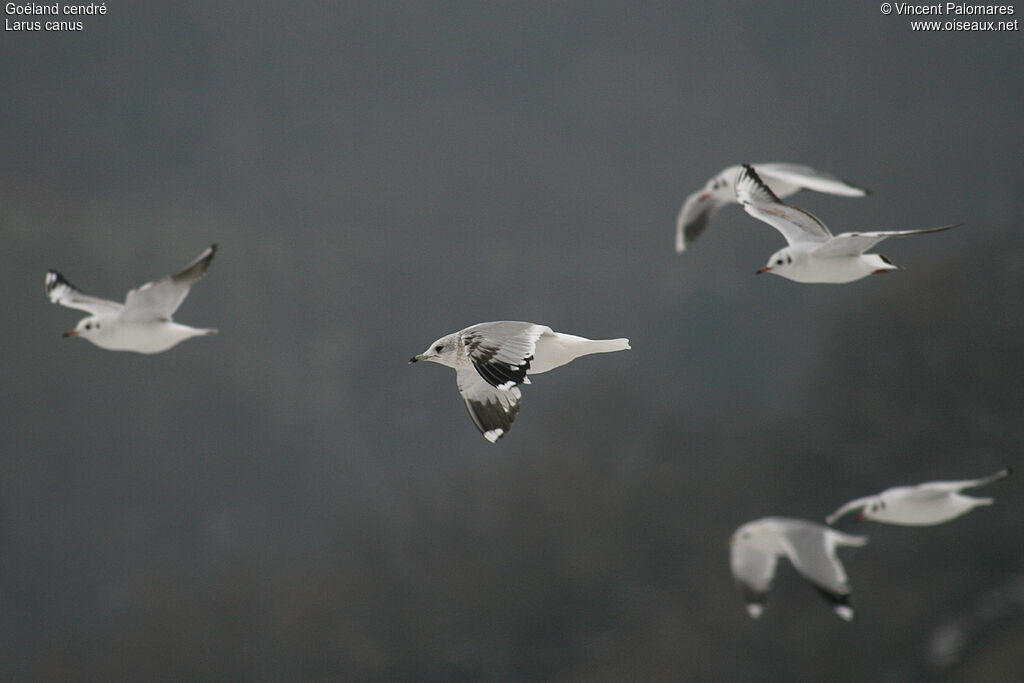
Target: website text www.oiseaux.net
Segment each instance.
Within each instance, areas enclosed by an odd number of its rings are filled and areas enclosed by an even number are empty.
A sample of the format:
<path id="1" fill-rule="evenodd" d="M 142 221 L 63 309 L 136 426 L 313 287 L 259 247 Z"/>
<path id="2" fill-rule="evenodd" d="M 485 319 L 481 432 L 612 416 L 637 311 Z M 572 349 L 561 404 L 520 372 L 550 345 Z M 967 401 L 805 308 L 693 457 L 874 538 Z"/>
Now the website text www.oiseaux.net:
<path id="1" fill-rule="evenodd" d="M 912 31 L 1020 31 L 1018 18 L 1009 19 L 1015 14 L 1015 7 L 1011 5 L 984 5 L 949 2 L 933 4 L 917 4 L 898 2 L 883 2 L 880 7 L 882 14 L 912 17 L 937 17 L 916 19 L 909 22 Z"/>

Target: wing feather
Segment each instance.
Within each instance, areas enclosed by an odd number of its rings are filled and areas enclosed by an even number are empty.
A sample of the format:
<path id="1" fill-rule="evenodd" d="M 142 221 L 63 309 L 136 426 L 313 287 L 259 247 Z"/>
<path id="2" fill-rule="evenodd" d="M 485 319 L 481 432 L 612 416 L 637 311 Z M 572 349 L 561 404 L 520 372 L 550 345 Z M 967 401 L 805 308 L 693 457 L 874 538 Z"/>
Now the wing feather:
<path id="1" fill-rule="evenodd" d="M 457 370 L 457 384 L 468 411 L 474 423 L 487 440 L 494 443 L 509 430 L 520 408 L 521 393 L 516 385 L 504 389 L 491 384 L 479 374 L 475 367 L 468 365 Z"/>
<path id="2" fill-rule="evenodd" d="M 836 195 L 852 197 L 861 197 L 870 194 L 868 190 L 851 184 L 834 175 L 804 165 L 785 163 L 767 163 L 754 165 L 763 179 L 776 179 L 799 188 Z"/>
<path id="3" fill-rule="evenodd" d="M 45 291 L 51 302 L 67 307 L 87 312 L 93 315 L 118 315 L 124 307 L 119 303 L 84 294 L 67 280 L 59 271 L 49 270 L 45 278 Z"/>
<path id="4" fill-rule="evenodd" d="M 528 383 L 527 373 L 535 352 L 537 339 L 550 329 L 544 326 L 514 321 L 500 321 L 474 325 L 462 331 L 461 336 L 466 351 L 476 370 L 484 380 L 492 386 L 507 388 L 517 384 Z"/>
<path id="5" fill-rule="evenodd" d="M 144 284 L 128 293 L 124 308 L 123 319 L 133 321 L 141 321 L 163 319 L 169 319 L 185 299 L 192 284 L 200 279 L 206 272 L 217 250 L 217 245 L 213 244 L 183 270 L 177 274 Z"/>
<path id="6" fill-rule="evenodd" d="M 763 181 L 749 164 L 745 164 L 739 173 L 736 184 L 736 194 L 737 200 L 748 214 L 770 225 L 778 230 L 789 244 L 812 242 L 825 242 L 832 237 L 831 233 L 821 221 L 808 212 L 790 206 L 782 202 Z"/>
<path id="7" fill-rule="evenodd" d="M 734 579 L 739 586 L 749 614 L 755 618 L 760 617 L 766 597 L 772 586 L 777 564 L 777 555 L 758 547 L 748 539 L 738 538 L 731 544 L 730 565 Z"/>
<path id="8" fill-rule="evenodd" d="M 677 217 L 677 224 L 675 248 L 677 253 L 682 253 L 688 245 L 698 238 L 706 229 L 712 216 L 723 206 L 723 202 L 716 200 L 703 189 L 690 195 L 684 203 Z"/>
<path id="9" fill-rule="evenodd" d="M 883 240 L 890 237 L 899 237 L 943 231 L 956 227 L 961 224 L 952 224 L 933 228 L 890 231 L 858 232 L 849 232 L 836 235 L 826 243 L 814 249 L 812 253 L 818 256 L 834 257 L 839 256 L 855 256 L 861 254 Z"/>
<path id="10" fill-rule="evenodd" d="M 790 520 L 783 526 L 782 541 L 788 558 L 800 574 L 817 587 L 837 597 L 850 594 L 850 588 L 845 571 L 836 554 L 836 544 L 838 539 L 849 545 L 861 545 L 867 542 L 866 537 L 852 536 L 841 534 L 827 527 L 801 520 Z"/>

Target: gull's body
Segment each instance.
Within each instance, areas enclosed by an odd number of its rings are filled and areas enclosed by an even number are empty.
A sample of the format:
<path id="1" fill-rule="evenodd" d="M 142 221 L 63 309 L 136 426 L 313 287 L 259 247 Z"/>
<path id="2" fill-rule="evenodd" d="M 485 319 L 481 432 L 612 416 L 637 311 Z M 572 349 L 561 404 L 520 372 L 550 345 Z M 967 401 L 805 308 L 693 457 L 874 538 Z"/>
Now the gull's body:
<path id="1" fill-rule="evenodd" d="M 776 228 L 787 241 L 788 246 L 776 252 L 759 272 L 770 272 L 794 281 L 805 283 L 848 283 L 876 273 L 897 269 L 885 256 L 863 253 L 887 237 L 913 235 L 946 230 L 956 225 L 912 230 L 860 232 L 849 232 L 835 235 L 817 218 L 810 213 L 785 204 L 759 176 L 756 170 L 749 165 L 744 165 L 737 178 L 735 189 L 737 199 L 748 214 Z"/>
<path id="2" fill-rule="evenodd" d="M 737 203 L 735 184 L 742 167 L 738 165 L 728 167 L 710 179 L 702 189 L 690 194 L 678 213 L 675 246 L 677 253 L 682 253 L 706 228 L 712 216 L 725 205 Z M 869 194 L 867 190 L 849 184 L 835 176 L 806 166 L 786 163 L 761 163 L 753 165 L 759 175 L 777 197 L 787 197 L 805 189 L 848 197 L 860 197 Z"/>
<path id="3" fill-rule="evenodd" d="M 191 285 L 205 275 L 218 246 L 212 245 L 187 267 L 178 274 L 145 284 L 128 292 L 124 304 L 87 295 L 76 288 L 56 270 L 47 271 L 44 288 L 50 300 L 63 306 L 89 312 L 89 316 L 80 320 L 75 329 L 64 335 L 81 337 L 104 349 L 152 354 L 168 350 L 182 341 L 195 336 L 215 334 L 218 330 L 209 328 L 195 328 L 174 322 L 172 316 L 188 294 Z"/>
<path id="4" fill-rule="evenodd" d="M 531 383 L 528 376 L 549 371 L 584 355 L 630 349 L 627 339 L 595 340 L 554 332 L 548 327 L 531 323 L 511 321 L 500 321 L 477 324 L 438 339 L 423 353 L 413 357 L 409 362 L 426 361 L 435 362 L 455 369 L 458 387 L 473 421 L 487 440 L 493 443 L 508 431 L 519 409 L 521 396 L 518 385 Z"/>
<path id="5" fill-rule="evenodd" d="M 1005 469 L 992 475 L 974 480 L 928 482 L 914 486 L 901 486 L 887 489 L 878 494 L 853 500 L 845 504 L 826 518 L 827 524 L 832 524 L 845 514 L 856 511 L 858 519 L 908 526 L 929 526 L 947 522 L 960 516 L 979 506 L 990 505 L 994 502 L 992 498 L 981 498 L 963 495 L 961 490 L 983 486 L 1010 475 L 1010 469 Z"/>
<path id="6" fill-rule="evenodd" d="M 741 588 L 750 617 L 757 618 L 762 614 L 765 600 L 773 581 L 778 557 L 786 557 L 800 574 L 808 581 L 831 603 L 836 614 L 847 621 L 855 615 L 849 601 L 851 591 L 845 571 L 835 554 L 838 546 L 862 546 L 868 541 L 866 537 L 849 535 L 809 521 L 780 517 L 767 517 L 744 524 L 734 533 L 730 542 L 730 565 L 734 578 Z"/>

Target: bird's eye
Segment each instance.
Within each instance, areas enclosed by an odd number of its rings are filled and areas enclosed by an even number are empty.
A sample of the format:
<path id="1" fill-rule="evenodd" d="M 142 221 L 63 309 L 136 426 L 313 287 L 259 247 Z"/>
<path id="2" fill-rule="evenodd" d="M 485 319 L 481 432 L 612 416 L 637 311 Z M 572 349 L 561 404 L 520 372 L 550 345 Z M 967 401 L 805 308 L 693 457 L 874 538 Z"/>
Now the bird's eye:
<path id="1" fill-rule="evenodd" d="M 443 349 L 443 345 L 438 345 L 434 347 L 435 352 L 441 352 Z"/>
<path id="2" fill-rule="evenodd" d="M 91 323 L 87 323 L 85 326 L 86 331 L 87 330 L 90 330 L 92 326 Z"/>
<path id="3" fill-rule="evenodd" d="M 776 265 L 783 265 L 783 260 L 784 259 L 780 258 L 776 261 Z"/>

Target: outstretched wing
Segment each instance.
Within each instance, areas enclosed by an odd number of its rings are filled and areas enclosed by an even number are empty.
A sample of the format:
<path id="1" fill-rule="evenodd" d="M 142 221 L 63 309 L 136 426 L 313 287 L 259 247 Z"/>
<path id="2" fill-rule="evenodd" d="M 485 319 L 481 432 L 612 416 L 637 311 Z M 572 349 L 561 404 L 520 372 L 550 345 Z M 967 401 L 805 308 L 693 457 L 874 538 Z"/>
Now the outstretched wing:
<path id="1" fill-rule="evenodd" d="M 734 579 L 740 587 L 749 614 L 755 618 L 760 616 L 766 596 L 771 587 L 776 572 L 777 557 L 774 553 L 768 552 L 741 538 L 736 538 L 732 544 L 730 554 L 730 566 Z"/>
<path id="2" fill-rule="evenodd" d="M 150 282 L 130 291 L 127 295 L 122 318 L 129 321 L 142 321 L 164 319 L 169 319 L 185 299 L 192 284 L 200 279 L 205 273 L 217 250 L 217 245 L 213 244 L 183 270 L 177 274 L 156 281 Z"/>
<path id="3" fill-rule="evenodd" d="M 782 202 L 763 181 L 750 164 L 744 164 L 738 176 L 736 183 L 736 194 L 737 200 L 748 214 L 770 225 L 778 230 L 789 244 L 813 242 L 824 242 L 832 237 L 831 233 L 821 221 L 808 212 L 790 206 Z"/>
<path id="4" fill-rule="evenodd" d="M 1011 469 L 1007 468 L 988 476 L 971 480 L 949 481 L 935 481 L 919 485 L 917 488 L 926 488 L 939 491 L 948 492 L 958 492 L 964 489 L 971 488 L 980 487 L 1004 478 L 1011 474 Z"/>
<path id="5" fill-rule="evenodd" d="M 465 402 L 468 411 L 476 426 L 487 440 L 493 443 L 507 433 L 520 408 L 521 392 L 515 384 L 503 389 L 493 385 L 484 379 L 474 367 L 466 365 L 456 370 L 458 388 Z"/>
<path id="6" fill-rule="evenodd" d="M 815 586 L 817 590 L 832 603 L 837 614 L 847 620 L 852 619 L 854 613 L 849 605 L 849 596 L 851 591 L 845 571 L 836 554 L 836 546 L 839 541 L 847 545 L 862 545 L 867 542 L 867 538 L 842 534 L 823 526 L 800 520 L 788 520 L 782 531 L 782 543 L 791 562 L 800 574 Z"/>
<path id="7" fill-rule="evenodd" d="M 677 253 L 681 253 L 706 229 L 711 218 L 724 203 L 709 195 L 710 194 L 703 189 L 690 195 L 683 204 L 677 217 L 675 249 Z"/>
<path id="8" fill-rule="evenodd" d="M 544 333 L 551 331 L 547 327 L 530 323 L 511 321 L 501 321 L 476 324 L 463 330 L 461 334 L 463 344 L 474 368 L 487 383 L 500 389 L 507 389 L 521 383 L 530 383 L 527 374 L 535 351 L 537 339 Z"/>
<path id="9" fill-rule="evenodd" d="M 763 179 L 775 179 L 796 187 L 829 194 L 852 197 L 860 197 L 870 194 L 868 190 L 851 184 L 832 174 L 826 173 L 804 165 L 785 163 L 768 163 L 764 164 L 756 164 L 757 171 Z"/>
<path id="10" fill-rule="evenodd" d="M 956 227 L 961 224 L 952 224 L 933 228 L 892 231 L 858 232 L 840 233 L 824 244 L 814 249 L 812 253 L 818 256 L 834 257 L 839 256 L 856 256 L 861 254 L 883 240 L 889 237 L 898 237 L 943 231 Z"/>
<path id="11" fill-rule="evenodd" d="M 45 291 L 51 302 L 67 307 L 84 311 L 92 315 L 117 315 L 123 308 L 120 303 L 86 295 L 73 285 L 59 272 L 55 270 L 51 270 L 46 273 L 45 282 Z"/>

